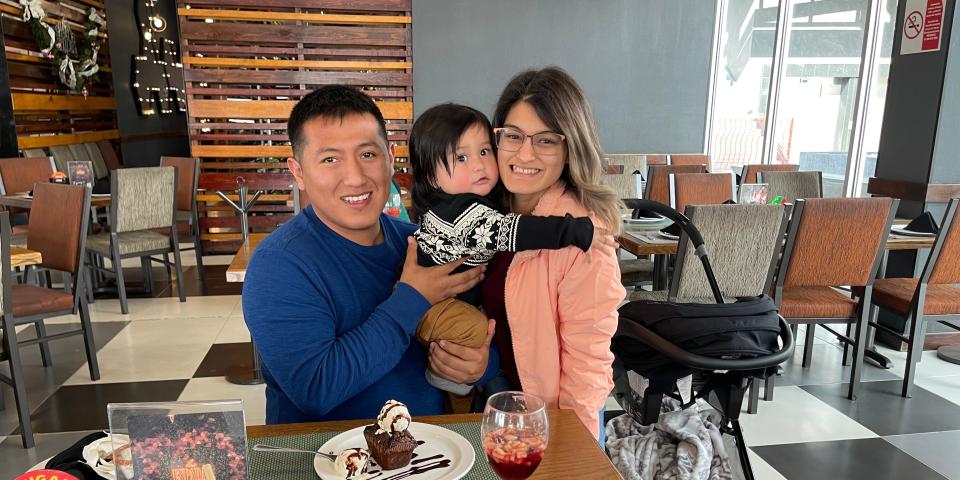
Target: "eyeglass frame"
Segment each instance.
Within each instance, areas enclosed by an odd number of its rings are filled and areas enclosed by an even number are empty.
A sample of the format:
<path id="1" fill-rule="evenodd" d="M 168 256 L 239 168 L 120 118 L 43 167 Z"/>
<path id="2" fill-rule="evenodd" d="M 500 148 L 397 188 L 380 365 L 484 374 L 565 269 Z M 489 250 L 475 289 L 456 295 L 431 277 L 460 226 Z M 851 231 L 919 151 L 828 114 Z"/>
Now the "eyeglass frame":
<path id="1" fill-rule="evenodd" d="M 565 135 L 550 131 L 539 132 L 531 135 L 520 129 L 515 127 L 498 127 L 493 129 L 497 147 L 506 151 L 511 151 L 516 152 L 523 148 L 523 144 L 527 141 L 528 137 L 531 142 L 531 147 L 536 151 L 542 155 L 556 155 L 556 153 L 546 154 L 539 152 L 536 147 L 536 143 L 533 142 L 533 137 L 544 134 L 552 134 L 560 137 L 561 142 L 565 142 L 566 138 Z M 522 142 L 517 150 L 509 150 L 505 149 L 500 145 L 499 136 L 500 133 L 508 130 L 515 131 L 524 136 Z"/>

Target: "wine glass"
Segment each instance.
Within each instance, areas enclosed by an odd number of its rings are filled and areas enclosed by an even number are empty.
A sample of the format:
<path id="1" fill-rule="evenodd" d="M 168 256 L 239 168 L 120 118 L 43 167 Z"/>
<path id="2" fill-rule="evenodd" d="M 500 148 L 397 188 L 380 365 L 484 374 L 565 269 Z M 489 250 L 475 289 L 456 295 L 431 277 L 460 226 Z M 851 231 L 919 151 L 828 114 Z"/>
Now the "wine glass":
<path id="1" fill-rule="evenodd" d="M 505 391 L 489 397 L 485 408 L 481 427 L 484 451 L 493 470 L 502 480 L 524 480 L 533 474 L 542 460 L 549 439 L 549 425 L 544 401 L 533 394 L 516 391 Z"/>

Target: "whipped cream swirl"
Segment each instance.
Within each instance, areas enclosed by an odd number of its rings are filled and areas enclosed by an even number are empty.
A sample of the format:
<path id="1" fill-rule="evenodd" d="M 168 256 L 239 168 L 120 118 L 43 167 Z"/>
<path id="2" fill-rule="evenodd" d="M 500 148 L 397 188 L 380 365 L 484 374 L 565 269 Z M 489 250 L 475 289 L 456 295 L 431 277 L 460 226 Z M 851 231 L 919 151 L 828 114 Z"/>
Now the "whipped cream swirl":
<path id="1" fill-rule="evenodd" d="M 405 431 L 408 428 L 411 421 L 411 417 L 406 406 L 402 403 L 395 400 L 388 400 L 381 410 L 378 416 L 377 421 L 379 428 L 376 433 L 388 432 L 393 433 Z"/>

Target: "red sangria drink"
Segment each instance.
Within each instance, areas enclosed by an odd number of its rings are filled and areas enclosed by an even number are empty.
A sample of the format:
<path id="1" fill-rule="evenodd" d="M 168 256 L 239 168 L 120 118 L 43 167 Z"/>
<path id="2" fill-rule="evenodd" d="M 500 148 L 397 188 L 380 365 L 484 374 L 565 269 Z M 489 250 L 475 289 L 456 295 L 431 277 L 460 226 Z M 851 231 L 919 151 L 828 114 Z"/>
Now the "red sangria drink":
<path id="1" fill-rule="evenodd" d="M 546 438 L 529 430 L 521 430 L 510 428 L 503 428 L 486 433 L 483 440 L 484 451 L 494 472 L 501 478 L 505 480 L 523 480 L 532 475 L 542 460 L 546 445 Z"/>
<path id="2" fill-rule="evenodd" d="M 549 435 L 549 426 L 544 402 L 536 396 L 521 392 L 509 391 L 490 396 L 484 411 L 482 426 L 482 440 L 485 453 L 493 470 L 502 480 L 524 480 L 531 476 L 542 461 L 547 446 Z"/>

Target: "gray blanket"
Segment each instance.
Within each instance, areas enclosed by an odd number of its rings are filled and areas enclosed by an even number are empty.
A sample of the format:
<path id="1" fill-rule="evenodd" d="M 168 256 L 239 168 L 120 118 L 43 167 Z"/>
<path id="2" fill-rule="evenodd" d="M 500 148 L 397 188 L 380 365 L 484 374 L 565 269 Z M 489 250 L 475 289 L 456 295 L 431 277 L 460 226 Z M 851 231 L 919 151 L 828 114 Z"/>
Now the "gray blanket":
<path id="1" fill-rule="evenodd" d="M 664 411 L 656 424 L 643 427 L 630 416 L 625 414 L 610 420 L 606 426 L 606 447 L 613 463 L 626 480 L 728 480 L 733 478 L 729 459 L 717 423 L 721 421 L 721 415 L 702 399 L 697 404 L 684 410 L 677 410 L 679 402 L 664 399 Z"/>

